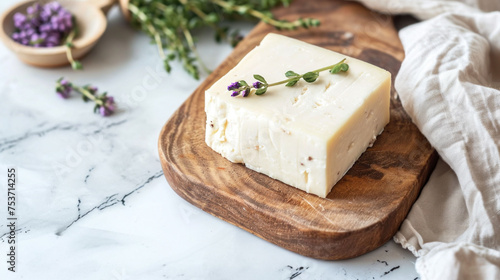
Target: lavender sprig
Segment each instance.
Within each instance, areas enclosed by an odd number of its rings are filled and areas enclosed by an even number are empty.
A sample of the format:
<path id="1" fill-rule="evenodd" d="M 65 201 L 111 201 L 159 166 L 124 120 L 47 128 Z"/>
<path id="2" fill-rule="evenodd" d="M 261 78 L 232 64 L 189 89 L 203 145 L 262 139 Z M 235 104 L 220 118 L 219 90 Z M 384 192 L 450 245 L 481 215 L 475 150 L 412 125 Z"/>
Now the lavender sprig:
<path id="1" fill-rule="evenodd" d="M 98 88 L 94 86 L 89 85 L 81 86 L 77 86 L 73 84 L 67 80 L 61 77 L 56 83 L 56 93 L 61 97 L 65 99 L 69 97 L 71 92 L 75 91 L 81 94 L 82 98 L 85 102 L 92 101 L 95 103 L 94 109 L 94 113 L 98 113 L 103 116 L 108 116 L 114 113 L 116 109 L 116 104 L 112 96 L 107 96 L 107 92 L 101 93 L 103 94 L 98 94 Z"/>
<path id="2" fill-rule="evenodd" d="M 257 95 L 262 95 L 266 93 L 269 87 L 285 84 L 285 86 L 292 87 L 301 79 L 309 83 L 315 82 L 319 76 L 320 72 L 328 70 L 331 74 L 337 74 L 341 72 L 345 72 L 349 70 L 349 65 L 344 61 L 347 59 L 342 59 L 341 61 L 335 64 L 315 70 L 306 73 L 301 75 L 290 70 L 285 73 L 287 79 L 277 82 L 269 84 L 263 76 L 256 74 L 252 76 L 257 80 L 250 86 L 246 81 L 242 80 L 232 83 L 227 87 L 228 91 L 231 91 L 231 96 L 234 97 L 241 95 L 246 98 L 250 93 L 252 89 L 255 89 L 254 93 Z"/>

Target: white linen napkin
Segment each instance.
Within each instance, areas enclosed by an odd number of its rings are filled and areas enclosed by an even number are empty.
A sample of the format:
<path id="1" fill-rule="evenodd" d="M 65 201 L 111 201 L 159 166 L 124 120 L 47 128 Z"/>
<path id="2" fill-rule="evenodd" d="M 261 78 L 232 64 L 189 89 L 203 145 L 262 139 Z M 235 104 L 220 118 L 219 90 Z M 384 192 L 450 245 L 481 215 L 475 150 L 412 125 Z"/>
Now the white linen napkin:
<path id="1" fill-rule="evenodd" d="M 395 82 L 395 87 L 402 101 L 403 106 L 420 130 L 440 154 L 441 159 L 427 184 L 394 238 L 398 242 L 417 256 L 416 268 L 422 279 L 500 279 L 500 184 L 500 0 L 358 0 L 370 8 L 386 14 L 412 14 L 423 21 L 402 29 L 399 34 L 405 50 L 405 57 Z"/>

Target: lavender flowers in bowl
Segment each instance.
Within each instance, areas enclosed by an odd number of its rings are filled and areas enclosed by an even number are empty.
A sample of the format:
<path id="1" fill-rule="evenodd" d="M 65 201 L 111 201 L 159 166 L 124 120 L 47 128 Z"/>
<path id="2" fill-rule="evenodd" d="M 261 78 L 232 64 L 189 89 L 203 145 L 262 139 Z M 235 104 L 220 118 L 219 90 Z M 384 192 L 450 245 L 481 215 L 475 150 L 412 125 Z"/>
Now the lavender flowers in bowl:
<path id="1" fill-rule="evenodd" d="M 0 18 L 0 39 L 24 62 L 31 65 L 42 67 L 54 67 L 66 65 L 75 59 L 83 57 L 95 44 L 104 32 L 107 24 L 105 14 L 95 5 L 84 2 L 63 2 L 63 7 L 54 1 L 43 5 L 37 5 L 38 1 L 26 1 L 18 4 L 5 11 Z M 74 62 L 72 66 L 78 68 L 78 63 Z M 68 48 L 72 49 L 68 53 Z"/>
<path id="2" fill-rule="evenodd" d="M 37 3 L 27 7 L 26 14 L 18 12 L 14 14 L 13 19 L 15 30 L 11 37 L 15 41 L 23 45 L 37 47 L 53 47 L 61 45 L 63 41 L 71 32 L 75 32 L 76 28 L 73 15 L 59 3 L 54 1 L 44 5 Z"/>

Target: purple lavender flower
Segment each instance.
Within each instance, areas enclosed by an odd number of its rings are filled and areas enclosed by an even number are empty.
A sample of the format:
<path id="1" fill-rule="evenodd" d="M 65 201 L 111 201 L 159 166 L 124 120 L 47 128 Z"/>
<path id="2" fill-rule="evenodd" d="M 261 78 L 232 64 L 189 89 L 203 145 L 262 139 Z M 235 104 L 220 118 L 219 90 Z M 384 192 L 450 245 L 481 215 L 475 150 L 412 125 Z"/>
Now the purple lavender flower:
<path id="1" fill-rule="evenodd" d="M 53 1 L 55 2 L 51 2 L 47 4 L 46 3 L 46 8 L 53 12 L 57 12 L 62 9 L 62 7 L 59 2 Z"/>
<path id="2" fill-rule="evenodd" d="M 51 31 L 52 29 L 51 25 L 48 23 L 43 23 L 45 24 L 41 24 L 39 27 L 40 32 L 45 33 Z"/>
<path id="3" fill-rule="evenodd" d="M 22 27 L 26 22 L 27 17 L 23 14 L 21 13 L 17 13 L 13 15 L 14 26 L 17 28 L 22 28 Z"/>
<path id="4" fill-rule="evenodd" d="M 242 97 L 247 97 L 250 93 L 250 88 L 246 88 L 243 92 Z"/>
<path id="5" fill-rule="evenodd" d="M 50 22 L 50 18 L 52 13 L 48 10 L 44 9 L 43 8 L 39 15 L 41 20 L 44 22 Z"/>
<path id="6" fill-rule="evenodd" d="M 87 91 L 88 90 L 91 94 L 95 95 L 98 91 L 98 88 L 96 86 L 88 85 L 84 87 Z M 113 99 L 112 97 L 109 98 Z"/>
<path id="7" fill-rule="evenodd" d="M 65 99 L 69 97 L 72 90 L 72 86 L 70 82 L 68 81 L 62 78 L 58 80 L 56 86 L 56 92 L 60 97 Z"/>
<path id="8" fill-rule="evenodd" d="M 31 35 L 30 40 L 30 45 L 35 46 L 33 47 L 37 47 L 41 45 L 41 41 L 42 43 L 44 40 L 41 36 L 35 33 Z"/>
<path id="9" fill-rule="evenodd" d="M 27 7 L 27 11 L 28 15 L 34 15 L 38 14 L 42 10 L 42 6 L 38 3 L 35 3 L 34 5 Z"/>
<path id="10" fill-rule="evenodd" d="M 235 90 L 239 88 L 241 86 L 239 82 L 236 82 L 232 83 L 227 87 L 228 91 Z"/>
<path id="11" fill-rule="evenodd" d="M 27 29 L 25 32 L 25 36 L 27 37 L 31 37 L 31 36 L 36 34 L 35 31 L 36 33 L 35 29 L 31 28 Z"/>
<path id="12" fill-rule="evenodd" d="M 56 46 L 60 44 L 61 37 L 59 33 L 58 32 L 54 32 L 50 31 L 52 32 L 43 33 L 42 32 L 41 37 L 44 38 L 44 45 L 47 46 L 51 45 L 52 46 Z"/>
<path id="13" fill-rule="evenodd" d="M 13 19 L 16 30 L 11 36 L 13 40 L 21 44 L 37 47 L 51 47 L 61 45 L 62 41 L 73 29 L 73 16 L 69 11 L 65 9 L 58 3 L 54 1 L 43 5 L 37 3 L 27 8 L 27 15 L 20 13 L 14 14 Z"/>
<path id="14" fill-rule="evenodd" d="M 103 116 L 107 116 L 112 115 L 116 108 L 114 98 L 110 96 L 106 96 L 104 99 L 104 105 L 99 107 L 99 113 Z"/>
<path id="15" fill-rule="evenodd" d="M 40 4 L 37 3 L 31 6 L 27 7 L 27 14 L 30 15 L 34 15 L 35 13 L 36 6 Z"/>
<path id="16" fill-rule="evenodd" d="M 252 88 L 259 89 L 263 84 L 261 82 L 257 81 L 255 82 L 254 82 L 252 86 L 254 87 Z"/>
<path id="17" fill-rule="evenodd" d="M 240 91 L 233 91 L 231 95 L 233 97 L 235 97 L 239 95 L 240 93 Z"/>
<path id="18" fill-rule="evenodd" d="M 110 113 L 113 113 L 108 110 L 107 109 L 105 106 L 101 106 L 100 108 L 99 106 L 99 112 L 101 115 L 102 116 L 108 116 L 112 114 Z"/>

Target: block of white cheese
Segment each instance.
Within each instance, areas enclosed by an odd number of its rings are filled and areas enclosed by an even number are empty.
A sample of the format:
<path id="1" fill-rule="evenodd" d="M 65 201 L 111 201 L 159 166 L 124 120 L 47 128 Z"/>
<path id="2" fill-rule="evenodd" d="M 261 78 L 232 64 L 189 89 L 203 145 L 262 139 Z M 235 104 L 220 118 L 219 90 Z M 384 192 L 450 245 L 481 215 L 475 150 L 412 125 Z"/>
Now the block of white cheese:
<path id="1" fill-rule="evenodd" d="M 375 140 L 389 121 L 391 77 L 389 72 L 368 63 L 294 39 L 275 34 L 269 34 L 230 71 L 205 92 L 205 109 L 207 118 L 205 139 L 208 146 L 232 162 L 241 163 L 251 169 L 317 196 L 326 197 L 333 187 L 343 176 L 360 156 Z M 337 63 L 345 58 L 350 70 L 336 74 L 331 74 L 327 71 L 321 72 L 318 79 L 310 84 L 301 79 L 294 87 L 278 86 L 270 87 L 264 95 L 251 94 L 247 97 L 232 97 L 227 88 L 234 81 L 245 80 L 250 84 L 254 82 L 253 74 L 263 75 L 269 84 L 286 79 L 284 73 L 289 70 L 301 74 Z"/>

